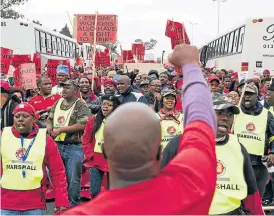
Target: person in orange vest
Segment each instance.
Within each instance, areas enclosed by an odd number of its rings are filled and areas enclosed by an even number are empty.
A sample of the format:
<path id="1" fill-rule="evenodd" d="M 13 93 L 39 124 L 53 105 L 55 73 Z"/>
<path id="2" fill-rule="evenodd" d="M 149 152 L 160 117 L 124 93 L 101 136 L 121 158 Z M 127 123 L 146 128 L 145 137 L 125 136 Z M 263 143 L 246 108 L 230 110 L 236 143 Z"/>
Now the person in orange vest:
<path id="1" fill-rule="evenodd" d="M 46 166 L 50 170 L 52 182 L 55 190 L 55 198 L 56 212 L 60 212 L 69 207 L 67 185 L 65 169 L 56 144 L 51 137 L 47 135 L 46 129 L 42 129 L 35 123 L 37 116 L 33 107 L 29 104 L 25 103 L 21 103 L 13 110 L 14 120 L 14 125 L 11 127 L 5 127 L 2 133 L 1 142 L 1 215 L 42 215 L 42 210 L 46 208 L 46 203 L 44 195 L 45 190 L 46 170 Z"/>
<path id="2" fill-rule="evenodd" d="M 199 53 L 197 48 L 187 45 L 180 45 L 175 47 L 170 62 L 178 67 L 183 67 L 184 73 L 184 83 L 185 87 L 182 93 L 185 113 L 185 124 L 184 139 L 180 142 L 179 153 L 166 168 L 160 171 L 161 149 L 161 126 L 159 120 L 152 109 L 145 104 L 133 102 L 124 104 L 116 109 L 107 119 L 104 130 L 104 143 L 102 151 L 108 163 L 110 179 L 110 190 L 102 192 L 94 200 L 66 211 L 63 215 L 119 214 L 128 215 L 133 214 L 138 215 L 142 214 L 151 215 L 161 214 L 204 215 L 208 214 L 215 190 L 216 184 L 216 162 L 215 145 L 216 123 L 215 114 L 213 109 L 211 96 L 199 65 Z"/>

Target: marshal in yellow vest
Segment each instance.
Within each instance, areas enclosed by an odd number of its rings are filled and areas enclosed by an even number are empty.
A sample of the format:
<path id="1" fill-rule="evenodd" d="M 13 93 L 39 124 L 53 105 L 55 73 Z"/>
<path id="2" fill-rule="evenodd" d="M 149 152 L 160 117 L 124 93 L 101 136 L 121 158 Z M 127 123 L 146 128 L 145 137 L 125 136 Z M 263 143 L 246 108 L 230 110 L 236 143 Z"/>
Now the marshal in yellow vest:
<path id="1" fill-rule="evenodd" d="M 209 213 L 210 215 L 223 214 L 233 211 L 237 209 L 241 206 L 241 201 L 247 197 L 247 186 L 245 181 L 244 172 L 244 158 L 241 151 L 241 147 L 235 135 L 230 135 L 228 143 L 224 145 L 216 145 L 217 167 L 217 180 L 216 189 Z"/>
<path id="2" fill-rule="evenodd" d="M 162 150 L 163 151 L 166 146 L 171 139 L 176 135 L 181 134 L 183 129 L 183 114 L 180 113 L 178 117 L 178 119 L 180 122 L 180 124 L 179 124 L 174 120 L 173 119 L 167 120 L 163 120 L 160 122 L 161 126 L 162 136 L 161 140 Z M 160 118 L 159 114 L 157 114 L 159 118 Z"/>
<path id="3" fill-rule="evenodd" d="M 62 97 L 57 103 L 55 109 L 53 121 L 53 128 L 58 128 L 68 126 L 70 118 L 77 102 L 79 99 L 76 100 L 70 109 L 66 110 L 61 110 L 61 105 L 64 100 Z M 64 141 L 66 137 L 66 133 L 62 133 L 56 137 L 55 140 L 55 141 L 60 142 Z"/>
<path id="4" fill-rule="evenodd" d="M 1 187 L 6 189 L 13 190 L 31 190 L 36 189 L 41 187 L 41 182 L 43 178 L 43 172 L 42 168 L 45 155 L 46 141 L 46 129 L 40 129 L 33 144 L 31 148 L 28 156 L 25 162 L 22 161 L 22 156 L 29 145 L 33 139 L 24 139 L 24 149 L 21 148 L 21 143 L 20 138 L 15 137 L 12 132 L 10 127 L 6 127 L 3 131 L 1 141 L 1 147 L 2 167 L 3 171 L 1 181 Z M 26 175 L 23 178 L 22 171 L 25 170 Z"/>
<path id="5" fill-rule="evenodd" d="M 240 114 L 235 117 L 234 128 L 234 133 L 238 138 L 240 143 L 246 148 L 248 153 L 254 155 L 260 156 L 264 155 L 265 145 L 265 140 L 266 128 L 268 116 L 268 110 L 264 108 L 263 109 L 260 115 L 256 116 L 249 115 L 245 114 L 240 110 Z"/>
<path id="6" fill-rule="evenodd" d="M 94 152 L 98 153 L 102 153 L 102 149 L 101 147 L 104 142 L 104 138 L 103 133 L 104 131 L 105 121 L 104 119 L 98 131 L 96 132 L 95 137 L 96 142 L 94 148 Z"/>

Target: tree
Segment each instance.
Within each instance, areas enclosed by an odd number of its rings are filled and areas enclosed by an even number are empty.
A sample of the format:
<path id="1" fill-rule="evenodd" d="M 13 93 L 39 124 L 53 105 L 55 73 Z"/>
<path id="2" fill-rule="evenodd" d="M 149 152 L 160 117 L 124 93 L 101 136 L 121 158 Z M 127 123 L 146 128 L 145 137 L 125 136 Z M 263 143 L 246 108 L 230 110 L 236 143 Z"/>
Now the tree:
<path id="1" fill-rule="evenodd" d="M 135 43 L 144 43 L 145 46 L 145 50 L 150 50 L 154 49 L 155 45 L 156 47 L 157 41 L 158 40 L 152 39 L 148 40 L 150 41 L 144 42 L 143 41 L 142 39 L 137 39 L 136 38 Z"/>
<path id="2" fill-rule="evenodd" d="M 72 38 L 72 36 L 69 29 L 67 24 L 66 23 L 65 27 L 63 27 L 59 33 L 60 33 L 69 37 Z"/>
<path id="3" fill-rule="evenodd" d="M 13 7 L 15 6 L 19 6 L 19 5 L 23 4 L 29 0 L 1 0 L 1 18 L 8 19 L 13 19 L 24 18 L 24 15 L 19 13 L 16 11 L 15 11 Z"/>

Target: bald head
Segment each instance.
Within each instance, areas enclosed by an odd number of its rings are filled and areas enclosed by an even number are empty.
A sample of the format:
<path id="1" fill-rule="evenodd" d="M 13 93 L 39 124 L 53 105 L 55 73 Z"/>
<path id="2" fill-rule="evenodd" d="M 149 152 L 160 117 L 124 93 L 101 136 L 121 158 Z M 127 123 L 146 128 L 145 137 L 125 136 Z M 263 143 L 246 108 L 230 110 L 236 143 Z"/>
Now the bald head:
<path id="1" fill-rule="evenodd" d="M 128 76 L 124 75 L 123 75 L 119 76 L 119 77 L 117 81 L 117 90 L 118 90 L 120 94 L 122 94 L 126 92 L 127 92 L 131 85 L 131 80 Z"/>
<path id="2" fill-rule="evenodd" d="M 130 79 L 127 75 L 123 75 L 119 76 L 119 77 L 117 81 L 120 82 L 118 81 L 125 83 L 130 84 L 131 80 Z"/>
<path id="3" fill-rule="evenodd" d="M 155 165 L 155 161 L 159 160 L 157 157 L 161 140 L 161 130 L 160 121 L 152 110 L 146 105 L 141 103 L 134 102 L 130 103 L 126 103 L 115 110 L 107 119 L 104 130 L 104 151 L 106 156 L 107 156 L 110 172 L 115 172 L 120 178 L 128 180 L 136 180 L 150 174 L 147 169 L 150 166 Z"/>

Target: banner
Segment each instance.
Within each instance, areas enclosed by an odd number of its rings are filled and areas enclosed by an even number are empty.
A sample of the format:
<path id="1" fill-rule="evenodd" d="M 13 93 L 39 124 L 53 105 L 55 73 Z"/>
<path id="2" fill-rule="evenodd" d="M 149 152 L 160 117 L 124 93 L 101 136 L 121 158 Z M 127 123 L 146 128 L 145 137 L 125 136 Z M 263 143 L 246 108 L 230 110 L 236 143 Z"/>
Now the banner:
<path id="1" fill-rule="evenodd" d="M 25 90 L 31 89 L 35 89 L 37 88 L 36 79 L 36 73 L 35 64 L 33 63 L 24 63 L 19 66 L 19 81 L 20 87 L 21 87 Z"/>
<path id="2" fill-rule="evenodd" d="M 19 55 L 15 54 L 17 55 L 13 55 L 12 62 L 11 64 L 16 68 L 18 68 L 20 64 L 29 63 L 31 63 L 31 55 L 25 55 L 27 54 L 21 55 Z"/>
<path id="3" fill-rule="evenodd" d="M 41 58 L 40 54 L 36 53 L 34 53 L 33 59 L 33 63 L 35 63 L 36 72 L 37 73 L 35 74 L 40 76 L 42 72 L 41 69 Z"/>
<path id="4" fill-rule="evenodd" d="M 117 23 L 118 19 L 117 15 L 104 15 L 98 14 L 97 18 L 96 39 L 96 43 L 99 44 L 104 44 L 115 43 L 117 40 Z M 77 19 L 77 42 L 80 43 L 94 43 L 94 37 L 95 19 L 96 15 L 95 14 L 89 15 L 82 14 L 79 14 L 75 15 Z"/>
<path id="5" fill-rule="evenodd" d="M 13 54 L 13 50 L 6 48 L 1 47 L 1 73 L 6 74 L 8 74 L 9 69 L 11 62 Z"/>

